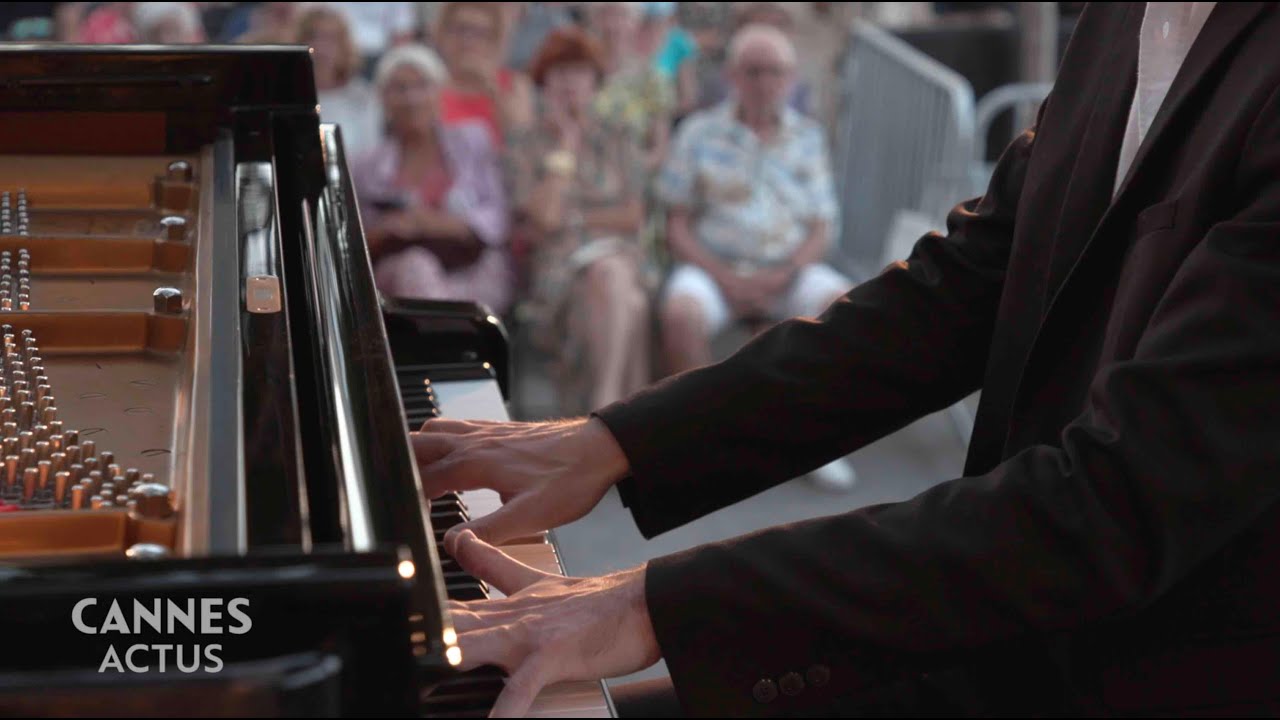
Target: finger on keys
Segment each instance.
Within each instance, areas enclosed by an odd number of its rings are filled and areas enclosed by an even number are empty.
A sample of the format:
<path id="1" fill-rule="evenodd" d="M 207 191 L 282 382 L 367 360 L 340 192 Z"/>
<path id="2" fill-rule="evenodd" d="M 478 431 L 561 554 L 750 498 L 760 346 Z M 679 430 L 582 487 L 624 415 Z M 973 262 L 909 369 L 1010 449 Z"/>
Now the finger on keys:
<path id="1" fill-rule="evenodd" d="M 526 715 L 537 696 L 549 682 L 550 661 L 538 655 L 531 655 L 516 671 L 510 674 L 491 711 L 489 717 L 498 718 L 518 718 Z"/>
<path id="2" fill-rule="evenodd" d="M 514 538 L 529 536 L 548 529 L 545 520 L 541 520 L 545 514 L 537 511 L 536 505 L 538 498 L 531 495 L 514 495 L 504 499 L 504 504 L 487 514 L 451 528 L 451 532 L 471 531 L 483 541 L 494 544 L 504 543 Z"/>
<path id="3" fill-rule="evenodd" d="M 458 634 L 458 646 L 461 651 L 461 661 L 456 667 L 457 671 L 464 672 L 483 666 L 497 666 L 510 673 L 520 666 L 528 652 L 526 643 L 516 625 L 507 624 Z"/>
<path id="4" fill-rule="evenodd" d="M 442 418 L 433 418 L 425 421 L 418 432 L 425 433 L 437 433 L 455 435 L 464 435 L 493 428 L 493 426 L 502 424 L 496 421 L 473 421 Z"/>
<path id="5" fill-rule="evenodd" d="M 436 462 L 450 454 L 460 446 L 460 442 L 453 436 L 446 434 L 442 434 L 418 432 L 410 432 L 410 439 L 416 459 L 420 465 L 427 465 Z"/>
<path id="6" fill-rule="evenodd" d="M 455 533 L 451 530 L 444 538 L 445 548 L 466 572 L 490 584 L 506 595 L 510 596 L 538 581 L 552 576 L 522 563 L 508 556 L 499 549 L 481 540 L 470 530 L 461 530 Z"/>

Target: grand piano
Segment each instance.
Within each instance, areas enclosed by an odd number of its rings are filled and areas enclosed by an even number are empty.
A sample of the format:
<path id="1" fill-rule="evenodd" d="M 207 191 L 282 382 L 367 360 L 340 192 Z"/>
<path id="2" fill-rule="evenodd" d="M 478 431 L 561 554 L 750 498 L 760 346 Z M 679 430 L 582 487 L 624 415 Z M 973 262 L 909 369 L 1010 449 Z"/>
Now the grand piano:
<path id="1" fill-rule="evenodd" d="M 297 47 L 18 47 L 0 50 L 0 464 L 0 716 L 485 716 L 503 684 L 499 668 L 456 672 L 461 656 L 445 600 L 483 598 L 491 591 L 447 556 L 439 541 L 449 526 L 497 508 L 498 497 L 485 491 L 426 500 L 406 433 L 432 416 L 503 419 L 510 380 L 504 331 L 486 309 L 469 304 L 381 299 L 375 290 L 339 128 L 320 124 L 308 51 Z M 573 683 L 547 689 L 532 714 L 588 717 L 614 714 L 602 683 Z M 562 572 L 553 538 L 544 535 L 507 546 L 509 553 L 543 570 Z"/>

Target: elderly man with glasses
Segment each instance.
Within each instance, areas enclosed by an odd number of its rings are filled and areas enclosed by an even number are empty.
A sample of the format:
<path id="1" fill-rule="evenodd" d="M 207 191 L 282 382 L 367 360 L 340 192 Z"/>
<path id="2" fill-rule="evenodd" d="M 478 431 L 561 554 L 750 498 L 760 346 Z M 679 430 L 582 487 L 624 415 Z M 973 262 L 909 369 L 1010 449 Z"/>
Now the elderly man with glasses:
<path id="1" fill-rule="evenodd" d="M 852 282 L 823 261 L 838 214 L 823 128 L 786 105 L 795 77 L 795 50 L 784 32 L 767 25 L 749 25 L 740 30 L 730 42 L 727 71 L 733 90 L 730 99 L 716 107 L 689 117 L 681 127 L 668 160 L 657 179 L 657 196 L 668 205 L 668 243 L 677 263 L 661 299 L 662 345 L 668 371 L 677 372 L 711 364 L 711 340 L 735 321 L 755 322 L 816 315 L 851 288 Z M 853 470 L 843 458 L 816 470 L 810 477 L 822 488 L 847 491 L 856 483 Z"/>

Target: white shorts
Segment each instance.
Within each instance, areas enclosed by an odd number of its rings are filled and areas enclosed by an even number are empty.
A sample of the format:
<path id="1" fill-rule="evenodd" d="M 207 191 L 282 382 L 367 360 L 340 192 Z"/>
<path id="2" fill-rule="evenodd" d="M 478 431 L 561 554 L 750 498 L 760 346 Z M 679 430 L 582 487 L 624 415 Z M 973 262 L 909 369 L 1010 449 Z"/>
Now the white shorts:
<path id="1" fill-rule="evenodd" d="M 801 268 L 792 284 L 780 297 L 771 315 L 778 320 L 794 317 L 811 317 L 820 314 L 834 298 L 850 290 L 854 283 L 827 264 L 813 264 Z M 717 283 L 705 270 L 691 264 L 681 264 L 676 267 L 667 283 L 664 295 L 664 304 L 679 296 L 693 299 L 700 307 L 710 335 L 716 335 L 725 329 L 735 319 L 731 308 Z"/>

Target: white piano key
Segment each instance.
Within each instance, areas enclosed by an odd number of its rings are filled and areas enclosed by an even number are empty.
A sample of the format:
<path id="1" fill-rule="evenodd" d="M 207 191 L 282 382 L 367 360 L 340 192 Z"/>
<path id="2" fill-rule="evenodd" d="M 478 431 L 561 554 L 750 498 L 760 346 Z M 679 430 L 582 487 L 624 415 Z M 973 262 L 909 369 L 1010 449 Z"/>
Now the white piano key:
<path id="1" fill-rule="evenodd" d="M 488 380 L 432 383 L 442 417 L 453 419 L 507 421 L 509 416 L 496 381 Z M 550 686 L 541 692 L 526 717 L 557 717 L 589 718 L 612 717 L 613 713 L 602 682 L 571 682 Z M 521 539 L 501 546 L 505 553 L 525 564 L 548 573 L 563 575 L 564 571 L 553 544 L 547 541 L 547 533 L 541 533 L 538 537 Z M 460 491 L 460 498 L 473 519 L 485 516 L 502 506 L 498 492 L 490 490 Z M 489 595 L 495 599 L 505 596 L 491 586 Z"/>

